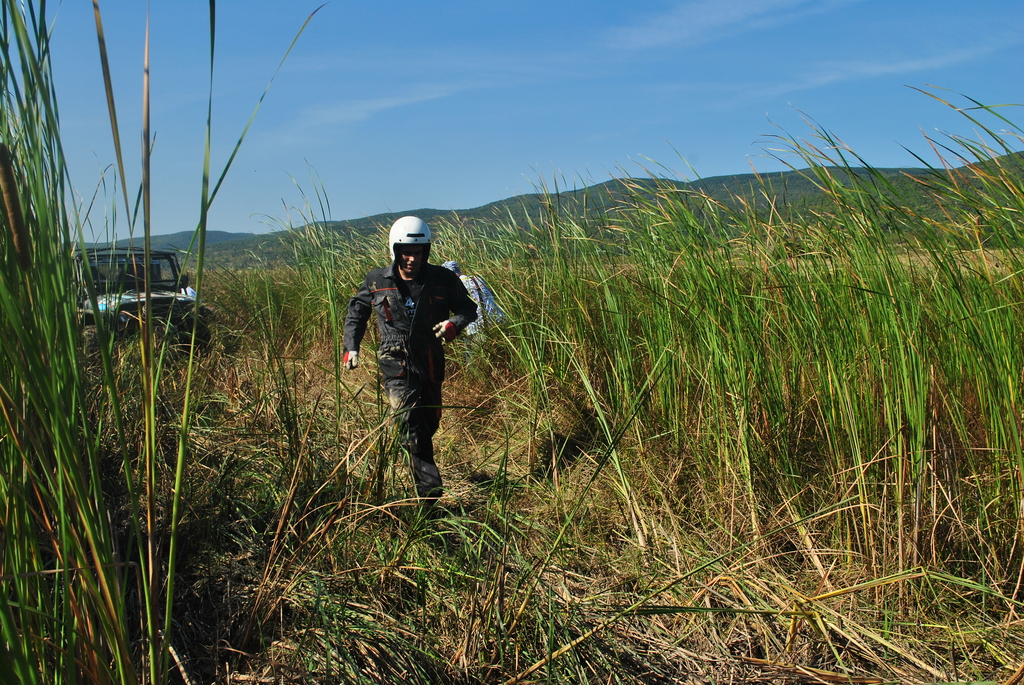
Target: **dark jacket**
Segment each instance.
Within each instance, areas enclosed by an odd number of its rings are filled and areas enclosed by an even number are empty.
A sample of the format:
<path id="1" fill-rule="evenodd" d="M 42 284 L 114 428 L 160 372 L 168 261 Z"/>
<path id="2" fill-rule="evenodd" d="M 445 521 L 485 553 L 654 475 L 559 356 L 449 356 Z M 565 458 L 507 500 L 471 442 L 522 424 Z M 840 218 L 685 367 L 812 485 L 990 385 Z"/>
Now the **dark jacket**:
<path id="1" fill-rule="evenodd" d="M 367 326 L 371 309 L 376 311 L 380 337 L 378 356 L 382 374 L 388 377 L 401 377 L 410 371 L 439 384 L 444 378 L 444 351 L 432 328 L 448 318 L 460 331 L 477 318 L 477 308 L 457 275 L 445 268 L 425 262 L 421 268 L 423 287 L 418 301 L 414 320 L 410 321 L 396 281 L 400 278 L 393 264 L 370 271 L 358 292 L 351 298 L 345 323 L 344 342 L 345 351 L 358 351 Z"/>

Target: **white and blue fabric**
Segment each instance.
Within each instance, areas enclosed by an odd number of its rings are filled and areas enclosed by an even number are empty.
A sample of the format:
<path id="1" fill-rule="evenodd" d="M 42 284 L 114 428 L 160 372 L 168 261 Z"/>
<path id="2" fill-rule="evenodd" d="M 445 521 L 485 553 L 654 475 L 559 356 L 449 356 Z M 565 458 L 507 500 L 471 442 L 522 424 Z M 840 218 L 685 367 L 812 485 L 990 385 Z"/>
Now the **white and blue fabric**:
<path id="1" fill-rule="evenodd" d="M 461 271 L 460 265 L 454 261 L 447 261 L 441 265 L 457 274 L 465 287 L 470 297 L 477 305 L 477 318 L 464 329 L 464 333 L 468 336 L 472 336 L 491 325 L 502 323 L 507 320 L 507 316 L 497 304 L 493 294 L 482 277 L 464 275 Z"/>

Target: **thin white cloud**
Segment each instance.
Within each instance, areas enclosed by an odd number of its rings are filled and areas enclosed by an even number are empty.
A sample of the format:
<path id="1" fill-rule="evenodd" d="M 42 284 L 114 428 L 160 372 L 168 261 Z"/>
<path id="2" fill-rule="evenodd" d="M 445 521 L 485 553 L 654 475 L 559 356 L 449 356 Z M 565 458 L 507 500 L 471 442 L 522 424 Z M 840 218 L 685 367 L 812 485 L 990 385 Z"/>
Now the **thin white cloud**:
<path id="1" fill-rule="evenodd" d="M 910 75 L 947 68 L 980 60 L 996 52 L 1024 44 L 1024 38 L 1013 35 L 1000 37 L 989 36 L 983 43 L 925 55 L 872 61 L 868 60 L 828 60 L 811 63 L 788 79 L 772 82 L 767 81 L 752 82 L 748 81 L 680 82 L 660 86 L 657 90 L 667 94 L 685 93 L 696 100 L 701 99 L 711 108 L 733 107 L 739 101 L 747 102 L 819 88 L 835 84 L 887 76 Z"/>
<path id="2" fill-rule="evenodd" d="M 463 89 L 458 87 L 424 86 L 407 93 L 382 97 L 343 101 L 306 109 L 299 126 L 333 126 L 356 123 L 367 120 L 385 111 L 447 97 Z"/>
<path id="3" fill-rule="evenodd" d="M 1015 38 L 1007 41 L 990 40 L 983 45 L 973 47 L 956 49 L 941 53 L 893 61 L 829 61 L 821 62 L 789 82 L 780 83 L 764 90 L 764 95 L 775 95 L 812 89 L 836 83 L 880 76 L 911 74 L 943 68 L 974 61 L 1006 47 L 1023 42 Z"/>
<path id="4" fill-rule="evenodd" d="M 328 79 L 342 82 L 351 81 L 350 91 L 361 94 L 380 90 L 379 84 L 405 81 L 407 85 L 397 87 L 397 91 L 376 97 L 355 97 L 351 99 L 339 99 L 306 107 L 288 126 L 295 132 L 321 131 L 325 128 L 365 122 L 387 111 L 442 99 L 479 89 L 499 89 L 580 76 L 592 76 L 591 61 L 584 56 L 523 55 L 475 50 L 458 51 L 436 51 L 414 56 L 385 55 L 378 59 L 364 60 L 372 65 L 373 73 L 358 68 L 362 62 L 348 57 L 335 60 L 329 68 L 331 75 Z M 325 78 L 322 70 L 317 78 Z"/>
<path id="5" fill-rule="evenodd" d="M 335 100 L 310 106 L 300 110 L 297 116 L 277 123 L 271 133 L 266 130 L 260 138 L 279 146 L 291 146 L 324 140 L 325 132 L 369 121 L 386 112 L 446 98 L 482 87 L 494 86 L 475 79 L 466 79 L 447 83 L 431 83 L 411 84 L 402 90 L 381 96 Z"/>
<path id="6" fill-rule="evenodd" d="M 591 51 L 533 52 L 516 49 L 496 49 L 486 44 L 444 48 L 399 50 L 333 55 L 319 54 L 293 65 L 292 78 L 312 78 L 347 84 L 351 87 L 363 88 L 370 84 L 403 82 L 446 83 L 459 82 L 459 90 L 465 90 L 464 82 L 471 81 L 473 87 L 497 87 L 530 83 L 558 78 L 587 76 L 593 73 L 594 61 L 602 55 Z"/>
<path id="7" fill-rule="evenodd" d="M 614 48 L 636 50 L 683 45 L 698 45 L 746 31 L 795 21 L 810 16 L 825 13 L 861 0 L 692 0 L 679 3 L 667 12 L 650 16 L 635 24 L 615 29 L 608 36 L 608 44 Z"/>
<path id="8" fill-rule="evenodd" d="M 325 130 L 368 122 L 389 111 L 440 100 L 475 90 L 508 88 L 564 76 L 573 66 L 556 67 L 537 56 L 510 55 L 467 49 L 427 51 L 421 54 L 385 54 L 356 57 L 345 55 L 331 59 L 312 60 L 309 72 L 296 71 L 296 78 L 306 80 L 312 74 L 320 81 L 346 84 L 341 96 L 325 97 L 298 109 L 294 117 L 278 125 L 274 137 L 283 145 L 322 139 Z M 388 84 L 387 92 L 382 92 L 382 84 Z"/>

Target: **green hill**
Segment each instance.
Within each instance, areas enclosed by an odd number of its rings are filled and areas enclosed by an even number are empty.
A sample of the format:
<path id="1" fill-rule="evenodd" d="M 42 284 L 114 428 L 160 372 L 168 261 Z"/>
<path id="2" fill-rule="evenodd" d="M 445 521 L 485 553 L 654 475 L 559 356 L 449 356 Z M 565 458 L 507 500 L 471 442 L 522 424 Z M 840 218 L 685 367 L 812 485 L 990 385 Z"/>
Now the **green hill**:
<path id="1" fill-rule="evenodd" d="M 540 217 L 547 204 L 556 203 L 561 210 L 577 216 L 605 216 L 623 201 L 650 199 L 656 191 L 669 189 L 705 195 L 736 212 L 744 205 L 755 211 L 774 211 L 797 214 L 826 206 L 828 201 L 805 170 L 795 171 L 717 176 L 693 181 L 641 178 L 614 179 L 587 187 L 570 189 L 554 188 L 541 192 L 520 195 L 464 210 L 415 209 L 341 221 L 326 222 L 328 228 L 364 236 L 372 234 L 401 216 L 416 215 L 431 223 L 450 222 L 479 227 L 497 221 L 511 221 L 524 226 Z M 283 231 L 266 234 L 232 233 L 210 230 L 207 235 L 207 264 L 214 268 L 241 269 L 288 263 L 293 259 L 291 248 L 281 239 L 288 233 Z M 921 168 L 846 169 L 828 168 L 835 178 L 849 186 L 854 174 L 863 182 L 881 186 L 878 190 L 898 203 L 926 216 L 936 213 L 937 208 L 927 192 L 925 182 L 945 179 L 944 172 Z M 1015 176 L 1024 178 L 1024 153 L 1016 153 L 975 165 L 964 165 L 980 172 L 997 163 L 1012 170 Z M 186 250 L 193 235 L 190 231 L 154 237 L 154 247 Z"/>

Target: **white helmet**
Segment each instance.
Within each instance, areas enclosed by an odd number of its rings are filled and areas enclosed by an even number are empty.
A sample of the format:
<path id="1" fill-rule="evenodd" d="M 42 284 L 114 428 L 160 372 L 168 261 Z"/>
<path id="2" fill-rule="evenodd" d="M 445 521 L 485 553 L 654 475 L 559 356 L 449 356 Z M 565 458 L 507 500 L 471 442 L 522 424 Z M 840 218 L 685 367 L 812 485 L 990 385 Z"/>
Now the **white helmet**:
<path id="1" fill-rule="evenodd" d="M 424 262 L 429 254 L 431 242 L 431 234 L 429 226 L 420 218 L 412 216 L 405 216 L 395 221 L 390 230 L 389 243 L 393 257 L 397 257 L 395 246 L 400 244 L 411 245 L 420 244 L 425 246 Z"/>

